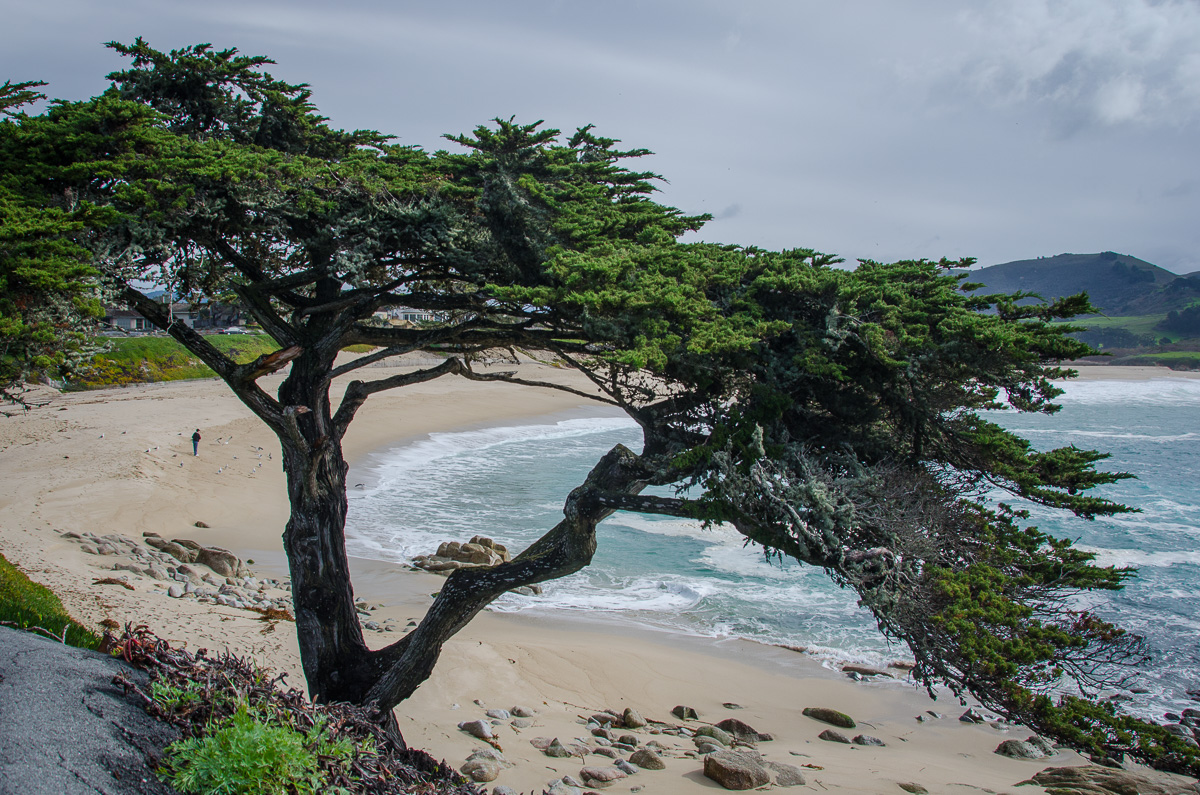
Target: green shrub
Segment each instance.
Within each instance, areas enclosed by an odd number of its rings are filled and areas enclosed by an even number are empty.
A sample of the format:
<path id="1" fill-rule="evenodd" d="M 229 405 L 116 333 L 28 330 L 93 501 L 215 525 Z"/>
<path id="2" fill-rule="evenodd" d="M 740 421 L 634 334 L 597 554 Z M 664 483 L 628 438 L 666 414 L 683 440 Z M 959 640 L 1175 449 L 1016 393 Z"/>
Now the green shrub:
<path id="1" fill-rule="evenodd" d="M 90 389 L 139 383 L 208 378 L 215 377 L 215 373 L 171 337 L 141 336 L 106 340 L 107 350 L 95 356 L 86 366 L 79 368 L 69 386 L 76 389 Z M 248 334 L 244 335 L 212 335 L 205 337 L 212 345 L 238 363 L 248 363 L 262 355 L 278 350 L 278 345 L 265 334 Z"/>
<path id="2" fill-rule="evenodd" d="M 162 777 L 181 792 L 205 795 L 284 795 L 329 792 L 325 787 L 325 776 L 318 765 L 318 754 L 347 756 L 353 753 L 348 743 L 331 743 L 324 736 L 323 726 L 317 726 L 307 735 L 288 727 L 262 721 L 244 705 L 207 735 L 182 740 L 169 747 Z"/>
<path id="3" fill-rule="evenodd" d="M 41 630 L 41 634 L 51 635 L 73 646 L 94 649 L 99 646 L 100 638 L 71 618 L 56 595 L 46 587 L 32 581 L 0 555 L 0 624 L 33 631 Z"/>

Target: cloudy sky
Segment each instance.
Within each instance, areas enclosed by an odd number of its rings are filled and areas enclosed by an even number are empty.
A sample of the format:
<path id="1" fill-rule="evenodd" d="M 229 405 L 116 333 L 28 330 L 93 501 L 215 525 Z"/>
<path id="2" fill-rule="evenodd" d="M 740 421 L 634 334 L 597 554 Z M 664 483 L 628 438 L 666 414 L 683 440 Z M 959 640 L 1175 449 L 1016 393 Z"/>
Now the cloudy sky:
<path id="1" fill-rule="evenodd" d="M 1200 268 L 1200 0 L 844 0 L 615 0 L 344 0 L 340 3 L 201 0 L 1 0 L 0 80 L 46 79 L 52 96 L 79 100 L 103 90 L 105 74 L 124 65 L 102 42 L 143 37 L 160 50 L 202 42 L 273 57 L 275 77 L 313 85 L 317 106 L 340 127 L 377 129 L 426 148 L 444 148 L 440 134 L 464 132 L 498 115 L 569 130 L 593 122 L 600 133 L 657 153 L 644 165 L 668 178 L 661 199 L 686 211 L 714 214 L 701 239 L 774 248 L 811 247 L 853 260 L 975 256 L 984 265 L 1065 252 L 1120 251 L 1184 274 Z"/>

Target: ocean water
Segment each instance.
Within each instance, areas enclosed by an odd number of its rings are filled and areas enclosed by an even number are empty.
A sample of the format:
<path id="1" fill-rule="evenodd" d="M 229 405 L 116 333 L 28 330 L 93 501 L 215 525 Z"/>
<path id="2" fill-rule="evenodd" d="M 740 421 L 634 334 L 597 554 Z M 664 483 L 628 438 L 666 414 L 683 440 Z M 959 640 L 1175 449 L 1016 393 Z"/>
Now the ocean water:
<path id="1" fill-rule="evenodd" d="M 1101 468 L 1133 472 L 1139 479 L 1106 487 L 1101 494 L 1140 508 L 1140 513 L 1087 521 L 1034 506 L 1030 523 L 1097 553 L 1101 563 L 1138 566 L 1141 574 L 1122 591 L 1093 598 L 1089 607 L 1146 638 L 1155 659 L 1139 673 L 1138 685 L 1150 692 L 1136 696 L 1134 711 L 1153 716 L 1191 704 L 1184 691 L 1200 686 L 1200 380 L 1157 379 L 1149 381 L 1069 383 L 1059 414 L 1050 417 L 997 412 L 991 416 L 1043 448 L 1073 445 L 1112 453 Z M 845 661 L 879 665 L 905 656 L 906 649 L 886 643 L 852 591 L 836 588 L 820 570 L 790 562 L 768 561 L 730 528 L 707 529 L 686 520 L 618 513 L 599 526 L 599 548 L 592 565 L 575 575 L 545 584 L 542 597 L 503 596 L 491 609 L 584 621 L 628 622 L 649 628 L 715 638 L 741 637 L 766 643 L 805 647 L 829 665 Z M 366 486 L 351 491 L 348 542 L 351 555 L 400 563 L 435 551 L 439 542 L 486 534 L 517 552 L 561 519 L 562 501 L 602 454 L 618 442 L 639 449 L 638 429 L 626 417 L 610 415 L 441 434 L 377 454 L 358 476 Z"/>

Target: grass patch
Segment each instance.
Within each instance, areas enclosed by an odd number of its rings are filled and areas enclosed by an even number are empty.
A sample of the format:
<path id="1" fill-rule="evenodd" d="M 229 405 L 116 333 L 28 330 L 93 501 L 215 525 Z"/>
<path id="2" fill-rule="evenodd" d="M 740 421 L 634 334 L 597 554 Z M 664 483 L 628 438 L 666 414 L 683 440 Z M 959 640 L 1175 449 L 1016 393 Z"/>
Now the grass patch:
<path id="1" fill-rule="evenodd" d="M 79 372 L 70 382 L 70 387 L 78 389 L 92 389 L 130 384 L 216 377 L 215 373 L 171 337 L 141 336 L 102 340 L 110 349 L 95 356 L 87 368 Z M 266 334 L 247 334 L 243 335 L 211 335 L 206 337 L 208 342 L 238 363 L 248 363 L 262 355 L 278 350 L 278 345 Z"/>
<path id="2" fill-rule="evenodd" d="M 343 347 L 342 351 L 350 353 L 368 353 L 375 350 L 376 346 L 365 344 L 356 344 Z"/>
<path id="3" fill-rule="evenodd" d="M 1163 365 L 1175 370 L 1191 370 L 1200 369 L 1200 352 L 1194 351 L 1170 351 L 1166 352 L 1141 354 L 1120 357 L 1113 360 L 1111 364 L 1130 365 Z"/>
<path id="4" fill-rule="evenodd" d="M 35 583 L 0 555 L 0 624 L 31 631 L 41 630 L 40 634 L 52 636 L 72 646 L 94 649 L 99 646 L 100 638 L 71 618 L 56 595 L 46 587 Z"/>

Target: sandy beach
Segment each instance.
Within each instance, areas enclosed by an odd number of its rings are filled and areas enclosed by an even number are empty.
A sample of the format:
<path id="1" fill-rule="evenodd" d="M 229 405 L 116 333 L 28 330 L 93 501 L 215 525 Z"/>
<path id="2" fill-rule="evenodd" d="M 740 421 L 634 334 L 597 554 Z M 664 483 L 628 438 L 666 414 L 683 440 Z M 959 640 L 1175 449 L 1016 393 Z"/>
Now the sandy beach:
<path id="1" fill-rule="evenodd" d="M 901 794 L 900 783 L 915 782 L 930 792 L 1045 792 L 1038 786 L 1012 787 L 1046 767 L 1086 763 L 1070 750 L 1042 760 L 1015 760 L 992 753 L 1001 741 L 1030 735 L 1020 727 L 959 722 L 964 707 L 946 695 L 934 702 L 891 668 L 894 679 L 857 682 L 794 651 L 737 641 L 715 641 L 591 624 L 483 613 L 447 645 L 433 677 L 397 711 L 407 741 L 458 767 L 482 742 L 456 729 L 459 722 L 484 718 L 484 710 L 525 706 L 537 712 L 530 726 L 515 728 L 506 720 L 495 729 L 509 767 L 492 784 L 541 793 L 549 781 L 612 761 L 600 756 L 553 758 L 543 755 L 530 740 L 558 737 L 564 744 L 589 735 L 578 719 L 606 709 L 634 708 L 648 718 L 678 725 L 670 710 L 679 704 L 698 711 L 698 725 L 734 717 L 776 738 L 757 747 L 767 760 L 799 766 L 808 782 L 797 790 Z M 166 582 L 112 569 L 115 558 L 86 553 L 67 533 L 121 534 L 137 541 L 145 531 L 231 549 L 261 577 L 286 576 L 280 538 L 288 515 L 278 442 L 218 380 L 205 380 L 66 394 L 38 391 L 34 410 L 0 418 L 0 551 L 19 568 L 57 592 L 76 619 L 93 626 L 104 619 L 148 625 L 156 634 L 193 649 L 229 650 L 291 674 L 289 683 L 303 687 L 292 624 L 262 622 L 256 612 L 168 597 Z M 580 416 L 599 405 L 563 391 L 447 378 L 372 397 L 355 421 L 345 443 L 352 479 L 372 454 L 439 431 L 466 429 L 546 417 Z M 368 644 L 384 646 L 424 613 L 441 578 L 376 561 L 354 560 L 356 593 L 377 606 L 376 621 L 393 620 L 394 632 L 367 632 Z M 666 770 L 645 770 L 614 783 L 608 791 L 672 795 L 720 788 L 704 776 L 690 739 L 640 730 L 634 733 L 641 744 L 657 740 L 664 748 Z M 856 730 L 884 741 L 884 746 L 846 745 L 817 739 L 829 726 L 800 714 L 805 707 L 837 708 L 860 722 Z M 1200 375 L 1155 368 L 1082 367 L 1086 379 L 1193 378 Z M 587 387 L 568 371 L 525 362 L 522 377 Z M 199 456 L 192 456 L 190 437 L 196 427 L 203 433 Z M 134 590 L 93 581 L 123 576 Z"/>

